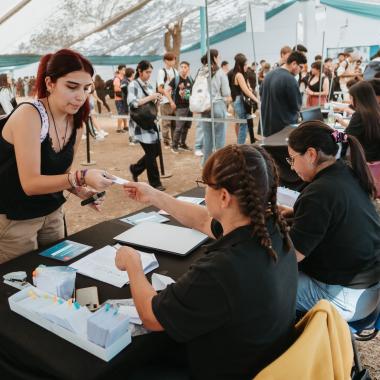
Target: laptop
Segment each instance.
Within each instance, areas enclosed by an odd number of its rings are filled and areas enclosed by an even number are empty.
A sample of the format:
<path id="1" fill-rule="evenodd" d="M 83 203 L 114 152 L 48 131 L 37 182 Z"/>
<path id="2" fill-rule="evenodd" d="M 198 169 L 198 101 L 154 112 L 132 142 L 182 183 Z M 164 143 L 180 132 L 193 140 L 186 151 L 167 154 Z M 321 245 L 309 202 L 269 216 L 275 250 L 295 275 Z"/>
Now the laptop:
<path id="1" fill-rule="evenodd" d="M 147 221 L 139 224 L 118 235 L 114 239 L 122 243 L 135 246 L 144 250 L 144 248 L 157 251 L 183 256 L 187 255 L 205 242 L 208 238 L 208 236 L 198 231 L 188 228 L 152 222 Z"/>
<path id="2" fill-rule="evenodd" d="M 312 108 L 305 109 L 301 111 L 300 112 L 300 116 L 301 114 L 302 121 L 307 121 L 318 120 L 323 121 L 324 119 L 322 112 L 320 107 L 310 107 Z"/>

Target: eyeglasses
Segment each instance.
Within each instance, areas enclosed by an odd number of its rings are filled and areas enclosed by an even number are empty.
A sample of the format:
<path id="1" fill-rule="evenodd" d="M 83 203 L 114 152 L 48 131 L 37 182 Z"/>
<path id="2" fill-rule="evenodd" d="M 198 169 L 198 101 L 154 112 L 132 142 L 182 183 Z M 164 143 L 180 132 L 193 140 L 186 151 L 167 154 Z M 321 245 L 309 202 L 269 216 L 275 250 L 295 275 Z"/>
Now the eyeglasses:
<path id="1" fill-rule="evenodd" d="M 218 185 L 213 183 L 207 183 L 202 180 L 198 179 L 196 180 L 195 181 L 197 185 L 197 187 L 201 188 L 205 188 L 207 186 L 217 189 L 215 188 L 218 188 Z"/>
<path id="2" fill-rule="evenodd" d="M 287 157 L 286 158 L 287 163 L 291 166 L 294 166 L 295 157 L 300 156 L 298 155 L 302 155 L 302 153 L 298 153 L 294 155 L 289 155 L 291 156 Z"/>

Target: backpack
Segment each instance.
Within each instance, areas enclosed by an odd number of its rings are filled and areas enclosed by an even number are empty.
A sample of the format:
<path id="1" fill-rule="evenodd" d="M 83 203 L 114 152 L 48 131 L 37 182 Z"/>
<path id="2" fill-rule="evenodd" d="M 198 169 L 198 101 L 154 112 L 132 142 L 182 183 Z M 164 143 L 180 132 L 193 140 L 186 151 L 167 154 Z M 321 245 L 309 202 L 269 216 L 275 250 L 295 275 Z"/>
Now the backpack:
<path id="1" fill-rule="evenodd" d="M 110 79 L 105 82 L 105 91 L 107 95 L 109 95 L 110 98 L 113 99 L 115 98 L 115 94 L 114 90 L 113 79 Z"/>
<path id="2" fill-rule="evenodd" d="M 207 68 L 201 68 L 198 72 L 193 85 L 192 91 L 189 102 L 190 110 L 196 113 L 201 113 L 207 111 L 211 108 L 211 102 L 209 90 L 208 79 L 208 72 Z"/>

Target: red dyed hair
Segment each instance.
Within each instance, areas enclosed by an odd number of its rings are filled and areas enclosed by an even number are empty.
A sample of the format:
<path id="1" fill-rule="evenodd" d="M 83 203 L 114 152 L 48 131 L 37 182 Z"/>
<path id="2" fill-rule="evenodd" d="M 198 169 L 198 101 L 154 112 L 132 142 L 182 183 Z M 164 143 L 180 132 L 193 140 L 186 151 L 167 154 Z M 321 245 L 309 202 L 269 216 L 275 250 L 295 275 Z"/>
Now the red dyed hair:
<path id="1" fill-rule="evenodd" d="M 94 73 L 93 67 L 89 60 L 88 60 L 79 53 L 69 49 L 62 49 L 53 54 L 47 54 L 41 58 L 38 69 L 35 87 L 38 98 L 44 98 L 48 96 L 48 92 L 46 87 L 45 78 L 49 76 L 54 84 L 57 80 L 57 79 L 75 71 L 85 71 L 92 77 Z M 82 106 L 74 116 L 74 128 L 80 128 L 84 122 L 89 118 L 90 109 L 88 98 Z"/>

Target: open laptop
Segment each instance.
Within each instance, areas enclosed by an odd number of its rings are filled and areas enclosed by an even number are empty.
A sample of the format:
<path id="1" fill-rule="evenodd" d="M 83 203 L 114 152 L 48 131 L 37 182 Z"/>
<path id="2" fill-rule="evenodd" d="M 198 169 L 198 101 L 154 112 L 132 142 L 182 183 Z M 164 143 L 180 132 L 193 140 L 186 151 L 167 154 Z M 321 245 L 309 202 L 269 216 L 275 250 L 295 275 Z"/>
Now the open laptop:
<path id="1" fill-rule="evenodd" d="M 323 121 L 324 119 L 322 112 L 320 107 L 312 107 L 310 108 L 305 109 L 301 111 L 300 112 L 300 116 L 301 114 L 302 121 L 307 121 L 318 120 Z"/>

